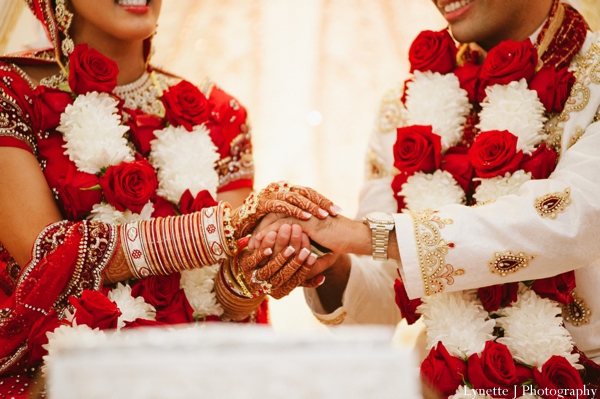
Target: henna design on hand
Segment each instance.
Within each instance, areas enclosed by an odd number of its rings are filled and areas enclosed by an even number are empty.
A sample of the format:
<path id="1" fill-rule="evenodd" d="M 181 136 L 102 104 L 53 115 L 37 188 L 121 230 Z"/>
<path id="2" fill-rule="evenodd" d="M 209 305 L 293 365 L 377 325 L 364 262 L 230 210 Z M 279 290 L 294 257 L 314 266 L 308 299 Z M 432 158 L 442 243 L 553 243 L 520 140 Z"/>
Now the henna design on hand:
<path id="1" fill-rule="evenodd" d="M 253 229 L 261 218 L 269 213 L 282 213 L 303 220 L 309 219 L 311 215 L 321 218 L 327 217 L 327 213 L 324 214 L 318 211 L 324 208 L 331 209 L 333 203 L 313 190 L 305 187 L 293 187 L 286 183 L 272 183 L 257 194 L 252 194 L 245 200 L 243 205 L 234 211 L 232 217 L 232 223 L 236 229 L 236 238 L 244 237 Z"/>

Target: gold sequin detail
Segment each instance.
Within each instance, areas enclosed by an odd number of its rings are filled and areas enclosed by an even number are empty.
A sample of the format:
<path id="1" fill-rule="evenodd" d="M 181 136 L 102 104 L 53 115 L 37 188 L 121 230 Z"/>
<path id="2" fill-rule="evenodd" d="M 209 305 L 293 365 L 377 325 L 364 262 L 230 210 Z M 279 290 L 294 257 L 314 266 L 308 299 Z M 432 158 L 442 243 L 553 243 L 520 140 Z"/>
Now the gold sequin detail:
<path id="1" fill-rule="evenodd" d="M 563 305 L 563 310 L 562 314 L 564 321 L 569 323 L 577 327 L 589 323 L 591 315 L 591 311 L 586 305 L 584 300 L 577 295 L 575 291 L 572 291 L 573 301 L 567 305 Z"/>
<path id="2" fill-rule="evenodd" d="M 494 253 L 494 257 L 488 264 L 492 273 L 505 277 L 509 273 L 514 273 L 523 268 L 527 267 L 531 261 L 532 261 L 539 255 L 535 254 L 529 255 L 523 252 L 517 252 L 508 251 L 504 252 L 498 252 Z"/>
<path id="3" fill-rule="evenodd" d="M 315 315 L 315 316 L 319 321 L 321 323 L 325 325 L 339 325 L 343 323 L 347 314 L 346 310 L 338 316 L 333 319 L 329 320 L 323 319 Z"/>
<path id="4" fill-rule="evenodd" d="M 557 218 L 559 213 L 563 213 L 568 206 L 572 204 L 572 200 L 570 197 L 570 188 L 566 188 L 563 193 L 559 192 L 552 193 L 536 199 L 534 205 L 539 215 L 543 218 L 547 217 L 553 220 Z"/>
<path id="5" fill-rule="evenodd" d="M 440 230 L 449 224 L 454 222 L 450 219 L 443 220 L 436 215 L 437 211 L 427 210 L 419 212 L 411 212 L 410 215 L 412 217 L 417 249 L 417 254 L 420 267 L 425 295 L 430 295 L 444 291 L 445 287 L 443 279 L 448 286 L 454 284 L 454 277 L 464 275 L 465 269 L 456 269 L 450 264 L 446 264 L 445 258 L 448 253 L 449 249 L 454 248 L 454 244 L 446 242 L 441 236 Z"/>
<path id="6" fill-rule="evenodd" d="M 388 175 L 384 163 L 380 159 L 376 151 L 371 148 L 368 153 L 367 157 L 368 161 L 367 180 L 371 180 L 378 179 L 382 178 Z"/>

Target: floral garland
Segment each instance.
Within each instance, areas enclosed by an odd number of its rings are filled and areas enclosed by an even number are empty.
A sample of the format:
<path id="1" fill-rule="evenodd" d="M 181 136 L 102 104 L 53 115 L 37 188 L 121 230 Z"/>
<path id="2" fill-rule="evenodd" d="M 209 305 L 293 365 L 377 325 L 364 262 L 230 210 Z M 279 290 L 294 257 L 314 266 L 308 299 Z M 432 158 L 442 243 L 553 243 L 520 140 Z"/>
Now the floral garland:
<path id="1" fill-rule="evenodd" d="M 558 71 L 549 65 L 538 68 L 538 52 L 529 40 L 522 42 L 504 41 L 490 51 L 481 65 L 474 61 L 479 59 L 478 52 L 466 53 L 464 59 L 457 62 L 458 48 L 447 30 L 439 32 L 423 31 L 412 44 L 409 55 L 413 77 L 405 83 L 403 114 L 408 126 L 398 128 L 394 152 L 394 165 L 398 172 L 392 184 L 399 211 L 418 211 L 453 204 L 473 205 L 491 202 L 502 196 L 516 193 L 527 180 L 548 178 L 556 166 L 557 154 L 543 142 L 547 137 L 544 124 L 562 110 L 575 79 L 567 68 Z M 579 397 L 585 397 L 582 379 L 578 370 L 583 368 L 571 337 L 563 324 L 561 304 L 566 306 L 573 301 L 572 291 L 575 287 L 574 271 L 551 278 L 521 283 L 513 283 L 454 293 L 444 293 L 409 301 L 402 280 L 396 280 L 396 302 L 410 325 L 421 316 L 426 327 L 428 356 L 421 365 L 421 375 L 444 396 L 456 399 L 469 397 L 522 398 L 555 397 L 559 389 L 565 398 L 577 391 Z"/>
<path id="2" fill-rule="evenodd" d="M 34 114 L 35 128 L 42 139 L 41 152 L 47 163 L 63 158 L 65 171 L 58 177 L 48 171 L 47 176 L 68 219 L 89 219 L 118 225 L 160 216 L 198 211 L 204 207 L 218 205 L 214 200 L 219 179 L 214 166 L 220 158 L 206 125 L 212 123 L 211 106 L 205 96 L 192 84 L 182 81 L 163 92 L 159 89 L 163 115 L 150 115 L 137 110 L 123 108 L 123 101 L 114 94 L 118 72 L 116 63 L 86 45 L 79 45 L 70 56 L 68 85 L 64 84 L 57 89 L 41 86 L 35 90 Z M 129 328 L 147 325 L 167 325 L 193 322 L 197 320 L 216 320 L 224 311 L 217 301 L 213 288 L 218 264 L 167 276 L 152 276 L 131 285 L 120 283 L 104 292 L 84 291 L 81 298 L 69 298 L 75 313 L 54 332 L 48 334 L 49 342 L 45 347 L 50 353 L 73 333 L 104 335 L 103 330 Z M 45 132 L 61 132 L 53 135 Z"/>

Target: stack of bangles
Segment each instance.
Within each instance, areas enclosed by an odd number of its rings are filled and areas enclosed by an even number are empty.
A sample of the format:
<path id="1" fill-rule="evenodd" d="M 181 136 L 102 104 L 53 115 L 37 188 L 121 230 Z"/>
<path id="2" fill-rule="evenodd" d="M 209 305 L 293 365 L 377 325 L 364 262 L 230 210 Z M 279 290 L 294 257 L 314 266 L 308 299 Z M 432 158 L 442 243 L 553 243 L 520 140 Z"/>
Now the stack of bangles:
<path id="1" fill-rule="evenodd" d="M 258 281 L 255 276 L 255 271 L 252 276 L 253 283 L 261 286 L 258 290 L 253 292 L 248 286 L 243 272 L 239 266 L 239 254 L 246 250 L 249 236 L 238 241 L 238 251 L 233 258 L 226 258 L 223 262 L 219 272 L 218 278 L 215 284 L 215 292 L 218 300 L 221 304 L 225 311 L 222 318 L 226 320 L 232 320 L 237 321 L 242 320 L 249 316 L 260 304 L 264 299 L 265 295 L 270 294 L 271 286 L 268 282 L 262 281 Z"/>

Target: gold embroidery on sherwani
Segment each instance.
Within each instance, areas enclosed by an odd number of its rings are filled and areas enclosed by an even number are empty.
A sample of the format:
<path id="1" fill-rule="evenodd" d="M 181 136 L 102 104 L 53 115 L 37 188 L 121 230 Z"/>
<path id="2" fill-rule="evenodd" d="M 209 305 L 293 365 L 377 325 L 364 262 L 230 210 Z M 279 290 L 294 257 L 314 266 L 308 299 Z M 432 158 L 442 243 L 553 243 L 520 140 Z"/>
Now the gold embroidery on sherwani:
<path id="1" fill-rule="evenodd" d="M 553 147 L 555 151 L 559 154 L 561 153 L 562 139 L 564 131 L 564 125 L 570 118 L 571 113 L 583 110 L 589 103 L 591 92 L 589 88 L 590 84 L 600 84 L 600 45 L 593 43 L 589 51 L 583 56 L 576 56 L 573 61 L 572 65 L 575 65 L 576 69 L 574 73 L 576 80 L 571 91 L 570 96 L 565 105 L 565 107 L 559 117 L 555 128 L 546 141 L 549 146 Z"/>
<path id="2" fill-rule="evenodd" d="M 519 252 L 507 251 L 505 252 L 498 252 L 494 253 L 494 257 L 488 264 L 492 273 L 498 274 L 503 277 L 510 273 L 514 273 L 523 268 L 527 267 L 531 261 L 532 261 L 539 255 L 535 254 L 529 255 L 524 252 Z"/>
<path id="3" fill-rule="evenodd" d="M 400 99 L 401 95 L 398 89 L 390 89 L 384 96 L 381 102 L 378 120 L 378 128 L 380 133 L 385 134 L 395 132 L 397 128 L 401 123 L 402 119 L 402 105 Z"/>
<path id="4" fill-rule="evenodd" d="M 580 126 L 576 126 L 575 132 L 571 138 L 569 144 L 568 148 L 570 148 L 579 141 L 579 140 L 583 135 L 585 132 L 585 130 Z"/>
<path id="5" fill-rule="evenodd" d="M 419 212 L 411 212 L 417 249 L 418 262 L 420 267 L 425 295 L 429 295 L 445 291 L 444 279 L 447 285 L 454 285 L 454 277 L 465 274 L 464 269 L 456 269 L 450 264 L 446 264 L 445 258 L 449 250 L 454 247 L 454 243 L 447 243 L 441 236 L 440 230 L 449 224 L 454 222 L 450 219 L 443 220 L 436 215 L 437 211 L 428 210 Z"/>
<path id="6" fill-rule="evenodd" d="M 368 160 L 369 168 L 367 172 L 367 179 L 372 180 L 382 178 L 388 175 L 384 163 L 380 159 L 376 151 L 372 147 L 369 151 L 367 156 Z"/>
<path id="7" fill-rule="evenodd" d="M 572 204 L 572 200 L 570 197 L 570 188 L 566 188 L 563 192 L 555 192 L 536 199 L 534 205 L 537 212 L 543 218 L 547 217 L 553 220 L 557 218 L 559 213 L 563 213 L 568 206 Z"/>
<path id="8" fill-rule="evenodd" d="M 315 315 L 315 316 L 319 321 L 320 322 L 325 325 L 338 325 L 342 324 L 345 319 L 346 315 L 347 317 L 347 312 L 344 311 L 343 313 L 333 319 L 329 320 L 323 319 Z"/>
<path id="9" fill-rule="evenodd" d="M 575 291 L 572 291 L 573 301 L 567 305 L 563 305 L 563 310 L 562 314 L 564 321 L 569 323 L 577 327 L 589 323 L 591 314 L 591 310 L 587 307 L 584 300 L 577 295 Z"/>

